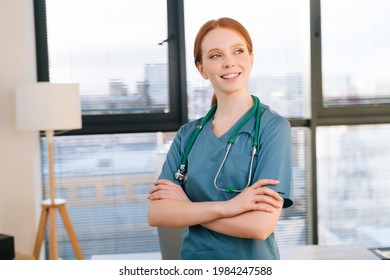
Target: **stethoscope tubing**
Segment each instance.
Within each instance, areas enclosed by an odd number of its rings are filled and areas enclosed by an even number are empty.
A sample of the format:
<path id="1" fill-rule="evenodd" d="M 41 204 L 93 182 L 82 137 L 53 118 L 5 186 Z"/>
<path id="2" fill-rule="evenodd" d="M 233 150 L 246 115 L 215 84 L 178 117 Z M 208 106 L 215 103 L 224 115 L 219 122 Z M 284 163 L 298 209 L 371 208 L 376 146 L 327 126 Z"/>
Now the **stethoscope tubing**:
<path id="1" fill-rule="evenodd" d="M 258 143 L 258 139 L 260 127 L 261 111 L 261 104 L 258 97 L 251 95 L 254 101 L 254 105 L 247 117 L 239 124 L 230 137 L 228 143 L 224 157 L 222 161 L 214 179 L 214 184 L 215 188 L 221 191 L 229 193 L 234 192 L 241 192 L 250 185 L 252 178 L 252 173 L 254 157 L 257 151 Z M 232 187 L 228 187 L 223 189 L 218 186 L 217 181 L 225 163 L 231 148 L 235 141 L 237 137 L 239 131 L 249 120 L 256 112 L 255 131 L 252 147 L 253 145 L 247 183 L 245 187 L 241 189 L 236 189 Z M 215 104 L 209 111 L 196 127 L 194 132 L 193 132 L 187 145 L 184 152 L 179 169 L 175 173 L 175 179 L 183 182 L 187 180 L 186 170 L 187 164 L 187 160 L 188 156 L 197 137 L 203 128 L 205 124 L 212 116 L 215 112 L 217 108 L 217 104 Z"/>
<path id="2" fill-rule="evenodd" d="M 249 186 L 252 179 L 252 172 L 253 168 L 254 154 L 255 156 L 257 150 L 255 146 L 253 146 L 252 151 L 250 164 L 248 177 L 246 186 L 242 189 L 237 189 L 226 187 L 228 188 L 223 189 L 218 186 L 217 181 L 220 173 L 224 165 L 231 148 L 232 144 L 233 143 L 229 143 L 226 150 L 223 160 L 218 170 L 214 179 L 214 184 L 215 188 L 221 191 L 229 193 L 233 192 L 237 192 L 237 193 L 241 192 Z"/>

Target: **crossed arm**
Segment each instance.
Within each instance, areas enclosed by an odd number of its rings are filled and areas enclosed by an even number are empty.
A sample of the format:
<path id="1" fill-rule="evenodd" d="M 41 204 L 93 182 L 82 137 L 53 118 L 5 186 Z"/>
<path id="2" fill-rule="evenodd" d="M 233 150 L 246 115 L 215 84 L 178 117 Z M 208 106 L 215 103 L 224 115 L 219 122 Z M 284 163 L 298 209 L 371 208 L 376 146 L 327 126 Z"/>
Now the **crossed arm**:
<path id="1" fill-rule="evenodd" d="M 264 186 L 269 185 L 278 185 L 277 181 L 269 179 L 263 179 L 259 180 L 233 198 L 227 201 L 191 202 L 186 195 L 181 187 L 169 180 L 162 179 L 156 181 L 148 197 L 150 201 L 148 213 L 148 221 L 151 226 L 176 227 L 182 227 L 201 224 L 203 226 L 211 230 L 228 235 L 243 238 L 253 238 L 263 240 L 267 238 L 273 231 L 277 223 L 282 210 L 283 200 L 278 193 Z"/>

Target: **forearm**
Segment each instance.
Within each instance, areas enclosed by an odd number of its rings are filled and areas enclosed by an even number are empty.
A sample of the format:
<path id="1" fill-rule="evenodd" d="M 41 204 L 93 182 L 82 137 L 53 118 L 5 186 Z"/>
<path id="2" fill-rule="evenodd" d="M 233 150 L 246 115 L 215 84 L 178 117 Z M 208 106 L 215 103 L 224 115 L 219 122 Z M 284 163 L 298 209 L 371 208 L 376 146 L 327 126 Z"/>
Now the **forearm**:
<path id="1" fill-rule="evenodd" d="M 251 238 L 258 233 L 257 228 L 251 226 L 259 225 L 268 229 L 273 225 L 271 232 L 276 224 L 281 211 L 274 211 L 283 205 L 283 200 L 278 193 L 268 188 L 262 186 L 272 184 L 278 184 L 277 180 L 265 179 L 259 180 L 232 199 L 224 201 L 191 202 L 184 193 L 181 187 L 168 180 L 162 179 L 155 182 L 148 197 L 150 201 L 148 213 L 148 221 L 151 226 L 174 227 L 182 227 L 208 223 L 223 218 L 227 218 L 239 216 L 241 219 L 224 220 L 218 221 L 209 225 L 216 231 L 232 235 L 241 235 L 241 229 L 249 226 L 248 230 L 243 231 Z M 242 213 L 250 212 L 255 211 L 250 215 L 242 215 Z M 231 232 L 230 227 L 238 229 Z M 264 215 L 267 213 L 275 213 L 272 215 Z M 227 226 L 227 231 L 223 228 Z"/>
<path id="2" fill-rule="evenodd" d="M 276 226 L 282 210 L 280 207 L 279 209 L 275 209 L 275 211 L 271 213 L 262 211 L 252 211 L 244 213 L 234 217 L 228 218 L 222 218 L 205 223 L 202 224 L 202 226 L 214 231 L 224 234 L 236 237 L 243 238 L 252 238 L 256 239 L 265 240 L 274 230 Z"/>
<path id="3" fill-rule="evenodd" d="M 150 202 L 148 212 L 148 221 L 151 226 L 174 227 L 183 227 L 200 224 L 207 223 L 217 219 L 223 218 L 223 214 L 221 208 L 221 202 L 196 202 L 165 199 L 161 200 L 155 200 Z"/>

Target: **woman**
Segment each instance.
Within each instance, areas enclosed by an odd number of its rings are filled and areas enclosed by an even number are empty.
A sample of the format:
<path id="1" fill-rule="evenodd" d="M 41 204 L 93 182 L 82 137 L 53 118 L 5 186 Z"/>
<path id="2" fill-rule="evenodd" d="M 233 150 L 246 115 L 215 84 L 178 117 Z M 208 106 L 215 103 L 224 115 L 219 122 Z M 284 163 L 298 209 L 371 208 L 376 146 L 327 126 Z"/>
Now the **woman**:
<path id="1" fill-rule="evenodd" d="M 149 224 L 153 226 L 170 227 L 186 227 L 182 238 L 181 259 L 279 259 L 279 253 L 273 232 L 276 226 L 283 207 L 292 206 L 292 185 L 291 129 L 288 121 L 274 112 L 266 105 L 259 103 L 258 99 L 250 94 L 247 85 L 254 59 L 251 39 L 246 29 L 238 22 L 228 17 L 206 22 L 198 32 L 194 45 L 195 65 L 204 79 L 209 79 L 214 89 L 213 108 L 204 118 L 188 123 L 180 128 L 171 146 L 159 177 L 149 195 L 150 202 L 148 214 Z"/>

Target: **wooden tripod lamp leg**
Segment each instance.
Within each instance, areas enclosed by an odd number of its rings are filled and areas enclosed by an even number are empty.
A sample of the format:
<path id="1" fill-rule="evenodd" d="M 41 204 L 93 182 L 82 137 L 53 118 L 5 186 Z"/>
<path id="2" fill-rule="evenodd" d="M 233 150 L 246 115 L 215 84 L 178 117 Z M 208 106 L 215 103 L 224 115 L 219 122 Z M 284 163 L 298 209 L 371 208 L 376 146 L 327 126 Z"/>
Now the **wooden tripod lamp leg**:
<path id="1" fill-rule="evenodd" d="M 58 249 L 56 221 L 56 216 L 55 193 L 55 184 L 54 167 L 53 144 L 54 130 L 47 130 L 45 133 L 47 142 L 49 162 L 48 166 L 49 168 L 49 178 L 51 207 L 49 207 L 49 218 L 50 222 L 49 231 L 49 256 L 51 260 L 58 259 Z"/>
<path id="2" fill-rule="evenodd" d="M 38 231 L 35 242 L 33 255 L 35 259 L 39 259 L 40 251 L 45 233 L 45 226 L 49 217 L 49 258 L 52 260 L 57 260 L 59 256 L 58 251 L 57 224 L 56 226 L 56 211 L 59 210 L 66 230 L 68 234 L 76 256 L 79 260 L 83 259 L 83 256 L 69 216 L 67 212 L 64 199 L 55 199 L 55 194 L 54 162 L 53 155 L 53 143 L 54 131 L 46 131 L 47 147 L 48 145 L 49 168 L 50 194 L 50 199 L 46 200 L 42 202 L 42 211 Z"/>
<path id="3" fill-rule="evenodd" d="M 58 253 L 57 231 L 56 224 L 56 207 L 53 206 L 49 208 L 49 256 L 50 260 L 56 260 L 59 258 Z"/>
<path id="4" fill-rule="evenodd" d="M 59 210 L 63 220 L 64 226 L 67 231 L 70 240 L 74 250 L 76 257 L 80 260 L 84 259 L 83 256 L 82 252 L 80 247 L 74 230 L 69 216 L 67 211 L 66 208 L 65 204 L 61 204 L 63 205 L 60 205 Z"/>
<path id="5" fill-rule="evenodd" d="M 48 213 L 49 209 L 45 205 L 41 205 L 41 215 L 38 229 L 35 242 L 33 254 L 35 260 L 38 260 L 40 255 L 41 248 L 44 238 L 45 232 L 45 228 L 48 217 Z"/>

